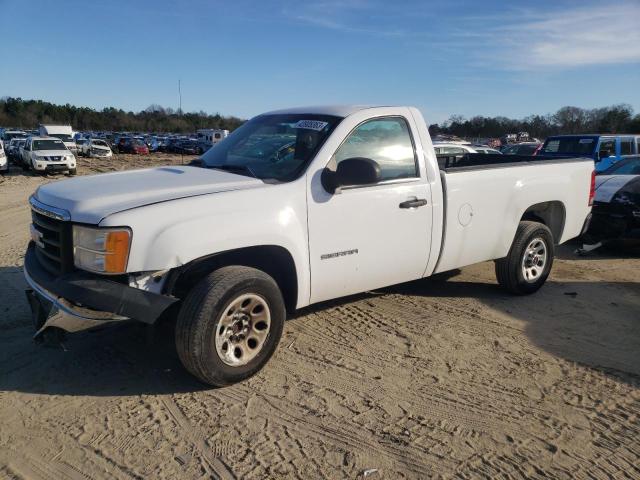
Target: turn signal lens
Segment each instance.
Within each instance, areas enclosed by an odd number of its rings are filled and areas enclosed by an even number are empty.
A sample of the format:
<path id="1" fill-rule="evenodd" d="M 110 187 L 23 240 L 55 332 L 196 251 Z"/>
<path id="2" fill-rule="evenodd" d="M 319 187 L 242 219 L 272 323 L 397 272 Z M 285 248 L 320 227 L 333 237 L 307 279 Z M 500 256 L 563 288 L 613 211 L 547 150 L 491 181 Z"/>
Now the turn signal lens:
<path id="1" fill-rule="evenodd" d="M 107 229 L 93 228 L 75 225 L 73 229 L 74 249 L 74 263 L 76 267 L 98 273 L 115 274 L 120 274 L 126 271 L 131 240 L 131 231 L 127 229 Z"/>
<path id="2" fill-rule="evenodd" d="M 122 230 L 120 231 L 112 231 L 107 234 L 106 238 L 106 242 L 105 272 L 110 273 L 120 273 L 125 272 L 128 258 L 130 239 L 130 234 L 128 230 Z"/>

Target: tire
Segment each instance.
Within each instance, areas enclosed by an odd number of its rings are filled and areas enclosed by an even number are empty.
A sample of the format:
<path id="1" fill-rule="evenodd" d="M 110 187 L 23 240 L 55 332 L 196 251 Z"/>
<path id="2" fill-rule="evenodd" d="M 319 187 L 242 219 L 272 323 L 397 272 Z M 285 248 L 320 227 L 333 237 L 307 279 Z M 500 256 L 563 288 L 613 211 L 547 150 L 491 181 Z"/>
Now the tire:
<path id="1" fill-rule="evenodd" d="M 186 297 L 178 315 L 176 326 L 176 346 L 179 358 L 187 370 L 204 383 L 214 386 L 225 386 L 245 380 L 259 371 L 270 359 L 280 340 L 286 315 L 283 297 L 278 286 L 272 277 L 257 269 L 240 266 L 231 266 L 221 268 L 208 275 L 192 288 Z M 249 312 L 234 308 L 249 302 L 263 302 L 263 310 L 254 316 Z M 239 330 L 248 315 L 250 327 L 247 334 Z M 251 304 L 246 308 L 258 310 L 257 306 Z M 242 353 L 238 358 L 236 350 L 240 346 Z M 262 335 L 262 340 L 257 340 L 256 335 Z M 251 340 L 257 346 L 251 347 Z"/>
<path id="2" fill-rule="evenodd" d="M 542 287 L 550 273 L 554 257 L 554 247 L 553 236 L 549 228 L 539 222 L 521 221 L 518 226 L 514 240 L 507 256 L 495 261 L 495 270 L 497 281 L 504 289 L 514 294 L 521 295 L 530 294 L 535 292 Z"/>
<path id="3" fill-rule="evenodd" d="M 72 168 L 74 169 L 69 169 L 68 171 L 68 175 L 73 176 L 75 176 L 77 173 L 77 168 Z"/>

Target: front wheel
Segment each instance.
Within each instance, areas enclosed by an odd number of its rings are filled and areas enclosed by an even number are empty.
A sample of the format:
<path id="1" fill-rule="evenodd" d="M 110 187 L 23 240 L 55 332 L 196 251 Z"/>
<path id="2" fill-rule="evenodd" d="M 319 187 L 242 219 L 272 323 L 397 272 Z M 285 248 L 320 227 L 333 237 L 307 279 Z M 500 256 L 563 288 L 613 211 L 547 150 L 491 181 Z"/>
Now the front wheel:
<path id="1" fill-rule="evenodd" d="M 179 357 L 187 370 L 203 382 L 215 386 L 225 386 L 245 380 L 260 370 L 268 361 L 274 352 L 280 340 L 286 315 L 284 303 L 280 289 L 272 277 L 257 269 L 239 266 L 230 266 L 214 271 L 198 283 L 187 296 L 179 313 L 176 328 L 176 345 Z"/>
<path id="2" fill-rule="evenodd" d="M 550 273 L 554 257 L 554 249 L 553 236 L 549 228 L 539 222 L 521 221 L 518 226 L 514 240 L 507 256 L 495 262 L 495 271 L 498 282 L 503 288 L 512 293 L 520 295 L 533 293 L 542 287 Z"/>

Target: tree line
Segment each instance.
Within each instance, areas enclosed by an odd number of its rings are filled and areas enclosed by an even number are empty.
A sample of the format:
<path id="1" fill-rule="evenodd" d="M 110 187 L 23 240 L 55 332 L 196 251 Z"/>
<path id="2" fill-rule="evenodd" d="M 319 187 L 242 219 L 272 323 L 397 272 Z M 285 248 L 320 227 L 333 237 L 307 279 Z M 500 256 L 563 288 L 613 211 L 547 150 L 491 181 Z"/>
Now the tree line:
<path id="1" fill-rule="evenodd" d="M 86 107 L 77 107 L 69 104 L 58 105 L 40 100 L 24 100 L 20 98 L 5 97 L 0 99 L 0 126 L 33 129 L 39 124 L 68 124 L 78 131 L 129 131 L 189 133 L 201 128 L 215 128 L 233 130 L 242 124 L 245 120 L 232 116 L 223 116 L 219 114 L 209 114 L 203 111 L 187 113 L 153 104 L 139 113 L 110 107 L 99 110 Z M 432 124 L 429 128 L 431 135 L 446 134 L 469 138 L 496 138 L 508 133 L 528 132 L 533 137 L 544 138 L 550 135 L 578 133 L 640 133 L 640 114 L 635 115 L 631 105 L 621 104 L 601 108 L 587 109 L 570 106 L 562 107 L 555 114 L 529 116 L 522 119 L 512 119 L 501 116 L 493 117 L 475 116 L 469 119 L 455 114 L 442 124 Z"/>
<path id="2" fill-rule="evenodd" d="M 551 135 L 581 133 L 640 133 L 640 114 L 635 115 L 631 106 L 626 104 L 621 104 L 601 108 L 587 109 L 570 106 L 561 107 L 555 114 L 539 115 L 532 115 L 522 119 L 512 119 L 500 116 L 494 117 L 475 116 L 469 119 L 456 115 L 452 116 L 442 125 L 436 124 L 430 125 L 429 130 L 432 135 L 445 134 L 468 138 L 498 138 L 508 133 L 528 132 L 531 136 L 543 139 Z"/>
<path id="3" fill-rule="evenodd" d="M 40 124 L 60 124 L 71 125 L 76 131 L 125 131 L 189 133 L 201 128 L 211 128 L 233 130 L 242 124 L 245 120 L 232 116 L 223 116 L 219 114 L 209 114 L 203 111 L 187 113 L 153 104 L 141 112 L 135 112 L 109 107 L 99 110 L 86 107 L 77 107 L 69 104 L 58 105 L 40 100 L 25 100 L 21 98 L 3 97 L 0 101 L 0 127 L 11 127 L 23 129 L 34 129 Z"/>

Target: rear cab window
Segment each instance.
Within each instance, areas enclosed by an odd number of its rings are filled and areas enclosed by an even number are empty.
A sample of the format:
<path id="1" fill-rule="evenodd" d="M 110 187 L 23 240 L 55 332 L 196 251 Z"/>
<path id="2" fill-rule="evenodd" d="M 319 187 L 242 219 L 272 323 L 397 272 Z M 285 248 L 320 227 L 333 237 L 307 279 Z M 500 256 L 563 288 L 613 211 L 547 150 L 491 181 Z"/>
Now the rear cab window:
<path id="1" fill-rule="evenodd" d="M 597 143 L 597 137 L 593 136 L 559 136 L 555 137 L 549 137 L 545 142 L 540 152 L 541 155 L 548 154 L 581 155 L 590 156 L 594 154 Z"/>

